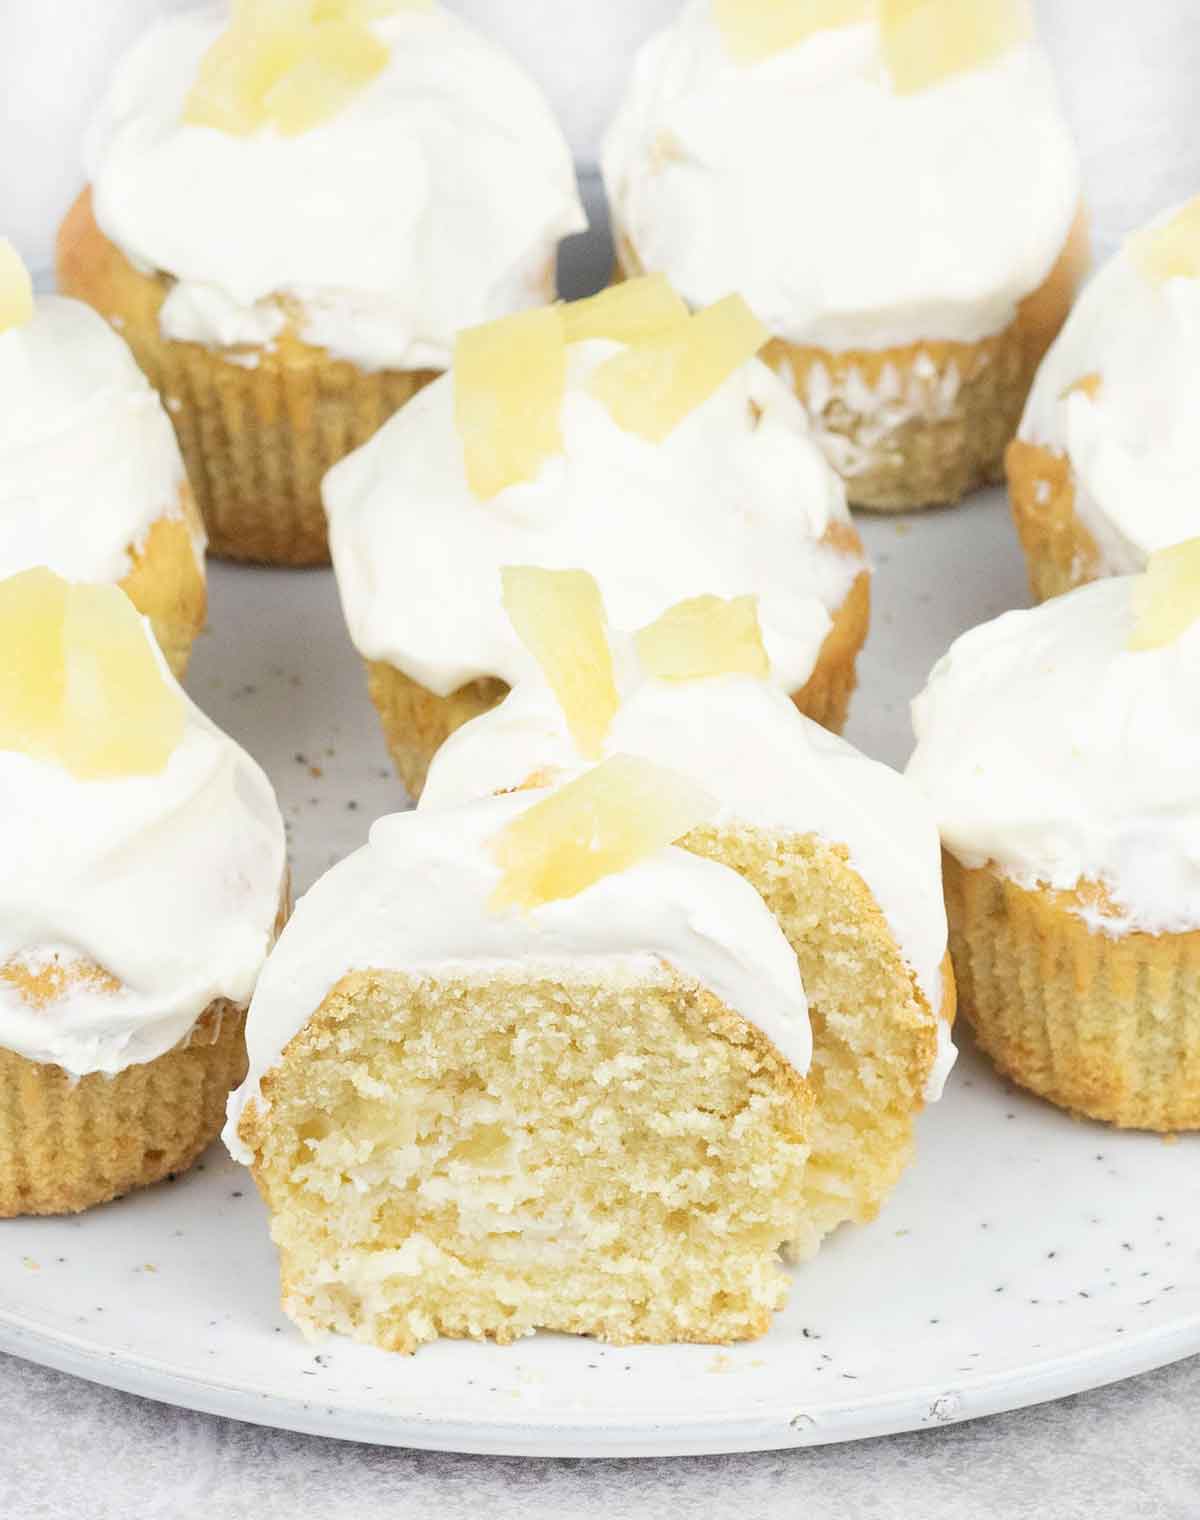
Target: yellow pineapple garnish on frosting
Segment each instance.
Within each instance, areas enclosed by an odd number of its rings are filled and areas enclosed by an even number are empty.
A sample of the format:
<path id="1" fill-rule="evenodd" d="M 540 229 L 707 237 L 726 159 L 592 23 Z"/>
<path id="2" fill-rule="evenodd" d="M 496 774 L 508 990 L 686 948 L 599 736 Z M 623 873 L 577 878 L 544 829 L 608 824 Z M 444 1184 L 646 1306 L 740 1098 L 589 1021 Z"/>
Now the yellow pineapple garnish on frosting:
<path id="1" fill-rule="evenodd" d="M 340 0 L 237 0 L 230 25 L 206 53 L 184 107 L 185 123 L 216 128 L 235 135 L 249 135 L 270 126 L 285 135 L 298 135 L 336 115 L 386 67 L 390 49 L 371 31 L 369 11 L 377 7 Z"/>
<path id="2" fill-rule="evenodd" d="M 567 342 L 572 343 L 595 338 L 634 343 L 678 329 L 689 318 L 689 309 L 664 275 L 654 274 L 619 283 L 590 298 L 567 304 L 561 308 Z"/>
<path id="3" fill-rule="evenodd" d="M 706 595 L 676 603 L 654 622 L 636 633 L 635 642 L 641 665 L 648 675 L 664 681 L 690 681 L 730 674 L 744 674 L 764 679 L 769 673 L 769 660 L 762 637 L 757 608 L 757 597 L 750 595 L 729 599 Z"/>
<path id="4" fill-rule="evenodd" d="M 565 715 L 573 741 L 583 757 L 597 759 L 619 703 L 602 599 L 593 576 L 579 570 L 559 571 L 527 567 L 506 567 L 502 572 L 503 604 L 521 641 L 538 662 Z"/>
<path id="5" fill-rule="evenodd" d="M 492 854 L 505 873 L 491 900 L 494 910 L 512 906 L 527 910 L 574 896 L 603 878 L 626 869 L 667 846 L 713 816 L 717 805 L 712 797 L 688 778 L 639 758 L 621 755 L 608 759 L 527 809 L 494 839 Z"/>
<path id="6" fill-rule="evenodd" d="M 70 583 L 40 568 L 0 581 L 0 649 L 6 651 L 0 664 L 0 747 L 58 762 L 81 780 L 156 774 L 162 770 L 182 737 L 185 718 L 183 698 L 164 673 L 144 622 L 119 587 Z"/>
<path id="7" fill-rule="evenodd" d="M 29 321 L 33 314 L 33 293 L 31 277 L 15 248 L 9 240 L 0 238 L 0 333 Z"/>
<path id="8" fill-rule="evenodd" d="M 546 306 L 459 332 L 455 345 L 453 375 L 456 425 L 463 443 L 468 484 L 477 497 L 487 501 L 511 485 L 535 479 L 547 459 L 562 451 L 560 416 L 566 381 L 566 349 L 561 309 Z"/>
<path id="9" fill-rule="evenodd" d="M 739 63 L 752 63 L 793 47 L 818 31 L 838 29 L 868 20 L 874 15 L 874 0 L 714 0 L 714 14 L 727 49 Z"/>
<path id="10" fill-rule="evenodd" d="M 1130 238 L 1128 245 L 1130 256 L 1145 279 L 1158 286 L 1174 278 L 1200 279 L 1200 198 L 1198 196 L 1165 222 L 1143 230 Z"/>
<path id="11" fill-rule="evenodd" d="M 433 11 L 435 0 L 312 0 L 316 21 L 333 20 L 367 23 L 389 17 L 403 11 Z"/>
<path id="12" fill-rule="evenodd" d="M 0 581 L 0 750 L 17 751 L 39 759 L 55 758 L 65 686 L 63 651 L 63 630 L 68 584 L 45 569 L 32 569 Z"/>
<path id="13" fill-rule="evenodd" d="M 1035 34 L 1029 0 L 878 0 L 884 61 L 895 92 L 904 96 L 931 88 L 958 74 L 984 68 Z"/>
<path id="14" fill-rule="evenodd" d="M 590 377 L 589 391 L 605 404 L 619 426 L 652 442 L 661 443 L 677 425 L 705 401 L 768 340 L 768 332 L 739 295 L 731 295 L 690 317 L 677 328 L 633 345 L 603 362 Z"/>
<path id="15" fill-rule="evenodd" d="M 1172 644 L 1200 620 L 1200 538 L 1193 538 L 1180 544 L 1151 554 L 1146 571 L 1134 584 L 1133 605 L 1137 620 L 1127 648 L 1135 652 L 1156 650 Z"/>

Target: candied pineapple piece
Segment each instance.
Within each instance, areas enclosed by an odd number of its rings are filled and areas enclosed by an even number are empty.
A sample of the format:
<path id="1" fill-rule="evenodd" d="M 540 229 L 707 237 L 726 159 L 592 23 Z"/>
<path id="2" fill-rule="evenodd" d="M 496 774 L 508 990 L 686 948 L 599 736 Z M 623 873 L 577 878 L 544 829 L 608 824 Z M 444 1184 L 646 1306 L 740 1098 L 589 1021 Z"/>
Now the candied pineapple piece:
<path id="1" fill-rule="evenodd" d="M 183 699 L 163 673 L 144 622 L 117 586 L 73 585 L 42 568 L 0 582 L 0 649 L 6 651 L 0 664 L 0 747 L 56 761 L 82 780 L 153 774 L 162 770 L 182 736 L 185 718 Z"/>
<path id="2" fill-rule="evenodd" d="M 1200 198 L 1198 196 L 1165 222 L 1143 230 L 1133 236 L 1128 245 L 1131 258 L 1145 279 L 1156 285 L 1161 285 L 1174 278 L 1200 279 Z"/>
<path id="3" fill-rule="evenodd" d="M 881 34 L 884 62 L 896 94 L 912 94 L 933 87 L 958 74 L 985 67 L 1035 34 L 1029 0 L 879 0 Z"/>
<path id="4" fill-rule="evenodd" d="M 635 635 L 635 644 L 645 673 L 664 681 L 689 681 L 731 674 L 745 674 L 764 679 L 769 674 L 769 661 L 762 639 L 755 595 L 726 599 L 709 594 L 680 602 Z"/>
<path id="5" fill-rule="evenodd" d="M 688 307 L 664 275 L 654 274 L 620 283 L 590 298 L 561 307 L 567 344 L 598 337 L 628 343 L 635 343 L 679 328 L 689 317 Z"/>
<path id="6" fill-rule="evenodd" d="M 33 314 L 33 292 L 31 278 L 15 248 L 9 240 L 0 237 L 0 333 L 29 321 Z"/>
<path id="7" fill-rule="evenodd" d="M 1135 652 L 1150 651 L 1172 644 L 1200 620 L 1200 538 L 1194 538 L 1178 545 L 1157 551 L 1150 556 L 1146 573 L 1135 583 L 1133 603 L 1137 620 L 1127 648 Z"/>
<path id="8" fill-rule="evenodd" d="M 815 32 L 845 27 L 870 19 L 874 12 L 874 0 L 714 0 L 714 14 L 727 50 L 736 61 L 747 64 L 756 62 L 797 45 Z"/>
<path id="9" fill-rule="evenodd" d="M 494 839 L 494 856 L 505 873 L 490 902 L 494 909 L 515 906 L 525 910 L 574 896 L 606 876 L 620 872 L 670 844 L 715 814 L 717 803 L 687 777 L 633 756 L 619 755 L 606 760 L 522 813 Z"/>
<path id="10" fill-rule="evenodd" d="M 488 501 L 510 485 L 534 479 L 547 459 L 562 451 L 560 415 L 566 380 L 566 351 L 561 310 L 546 306 L 459 332 L 455 345 L 453 378 L 456 424 L 463 444 L 468 481 L 475 496 Z"/>
<path id="11" fill-rule="evenodd" d="M 64 693 L 63 628 L 68 584 L 43 567 L 22 572 L 0 582 L 0 749 L 25 753 L 41 760 L 57 757 L 57 737 Z"/>
<path id="12" fill-rule="evenodd" d="M 521 641 L 538 662 L 565 715 L 574 742 L 582 757 L 597 759 L 619 703 L 602 599 L 594 577 L 583 571 L 558 571 L 527 567 L 506 567 L 502 572 L 503 604 Z"/>
<path id="13" fill-rule="evenodd" d="M 632 346 L 604 361 L 592 374 L 588 389 L 605 405 L 619 426 L 652 442 L 661 443 L 679 423 L 706 400 L 767 341 L 769 334 L 740 296 L 732 295 L 697 313 L 675 329 Z"/>
<path id="14" fill-rule="evenodd" d="M 365 0 L 356 7 L 343 0 L 239 0 L 231 24 L 206 53 L 184 107 L 184 122 L 246 136 L 271 125 L 285 135 L 297 135 L 336 115 L 385 68 L 390 50 L 370 29 L 368 12 L 379 9 Z"/>

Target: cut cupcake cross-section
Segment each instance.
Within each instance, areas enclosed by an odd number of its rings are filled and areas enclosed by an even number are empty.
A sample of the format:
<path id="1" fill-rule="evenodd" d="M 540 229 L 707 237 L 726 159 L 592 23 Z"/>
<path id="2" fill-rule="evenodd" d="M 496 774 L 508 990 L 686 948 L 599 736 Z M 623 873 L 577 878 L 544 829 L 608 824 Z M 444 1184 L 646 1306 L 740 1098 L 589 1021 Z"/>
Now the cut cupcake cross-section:
<path id="1" fill-rule="evenodd" d="M 894 89 L 900 95 L 916 94 L 961 74 L 986 67 L 1035 34 L 1029 0 L 880 0 L 880 22 L 885 65 Z"/>
<path id="2" fill-rule="evenodd" d="M 713 13 L 727 49 L 739 63 L 754 63 L 798 45 L 816 32 L 840 28 L 871 20 L 876 0 L 713 0 Z"/>
<path id="3" fill-rule="evenodd" d="M 149 629 L 122 591 L 112 586 L 70 584 L 45 569 L 34 569 L 0 582 L 0 646 L 7 652 L 0 666 L 0 747 L 56 761 L 80 780 L 155 775 L 165 767 L 183 735 L 185 714 L 182 696 L 161 667 Z"/>
<path id="4" fill-rule="evenodd" d="M 1134 652 L 1152 651 L 1171 645 L 1200 620 L 1200 537 L 1154 553 L 1150 556 L 1146 573 L 1138 581 L 1134 589 L 1133 604 L 1137 621 L 1129 642 L 1129 649 Z"/>

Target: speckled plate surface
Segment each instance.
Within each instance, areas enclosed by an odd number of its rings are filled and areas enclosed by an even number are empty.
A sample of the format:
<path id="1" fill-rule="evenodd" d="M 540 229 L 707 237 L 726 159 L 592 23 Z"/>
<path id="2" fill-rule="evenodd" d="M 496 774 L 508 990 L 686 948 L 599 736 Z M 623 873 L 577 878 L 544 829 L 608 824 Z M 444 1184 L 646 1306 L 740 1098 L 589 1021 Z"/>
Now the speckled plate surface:
<path id="1" fill-rule="evenodd" d="M 1171 1143 L 1078 1122 L 1010 1088 L 968 1050 L 942 1103 L 922 1117 L 918 1160 L 873 1226 L 840 1232 L 795 1278 L 791 1305 L 761 1342 L 725 1350 L 697 1347 L 619 1349 L 547 1335 L 508 1348 L 441 1342 L 406 1360 L 338 1341 L 308 1345 L 280 1314 L 264 1212 L 248 1177 L 215 1147 L 190 1176 L 76 1218 L 0 1223 L 0 1348 L 150 1397 L 261 1423 L 397 1445 L 493 1453 L 635 1455 L 749 1450 L 839 1441 L 956 1421 L 1065 1395 L 1200 1352 L 1200 1137 Z M 361 842 L 373 816 L 401 805 L 327 572 L 275 574 L 216 565 L 212 574 L 211 632 L 200 644 L 189 685 L 198 701 L 258 756 L 275 780 L 289 823 L 299 885 Z M 871 754 L 901 764 L 908 753 L 907 702 L 955 633 L 1026 599 L 1022 570 L 1002 498 L 993 492 L 954 512 L 863 523 L 877 571 L 874 626 L 850 733 Z"/>

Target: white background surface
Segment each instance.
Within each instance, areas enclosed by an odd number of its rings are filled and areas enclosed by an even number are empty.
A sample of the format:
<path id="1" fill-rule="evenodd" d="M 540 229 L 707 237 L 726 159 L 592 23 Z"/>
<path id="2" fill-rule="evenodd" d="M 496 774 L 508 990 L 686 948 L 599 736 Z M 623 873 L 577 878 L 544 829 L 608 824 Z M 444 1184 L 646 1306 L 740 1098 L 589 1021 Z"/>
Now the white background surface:
<path id="1" fill-rule="evenodd" d="M 381 1451 L 277 1433 L 154 1406 L 5 1358 L 0 1364 L 0 1511 L 17 1517 L 68 1513 L 103 1520 L 110 1515 L 239 1516 L 474 1515 L 695 1515 L 904 1517 L 1032 1515 L 1192 1520 L 1200 1514 L 1200 1465 L 1194 1433 L 1200 1408 L 1200 1367 L 1194 1362 L 1058 1405 L 918 1436 L 774 1456 L 631 1463 L 475 1459 Z M 1102 248 L 1155 209 L 1200 189 L 1200 141 L 1194 85 L 1200 63 L 1200 14 L 1194 0 L 1044 0 L 1040 8 L 1084 149 L 1088 192 Z M 0 222 L 11 226 L 22 209 L 12 182 L 19 162 L 22 185 L 45 185 L 50 166 L 72 151 L 69 127 L 49 124 L 50 101 L 72 98 L 85 74 L 83 38 L 99 18 L 139 11 L 142 0 L 0 0 L 0 95 L 9 118 L 0 135 Z M 951 576 L 931 557 L 925 603 L 888 606 L 884 586 L 889 569 L 880 552 L 880 602 L 852 732 L 859 741 L 890 759 L 907 691 L 886 690 L 898 647 L 897 629 L 916 616 L 947 635 L 1018 600 L 1021 594 L 1017 554 L 1003 530 L 1003 504 L 978 500 L 963 521 L 980 523 L 978 561 L 990 590 L 981 596 L 976 576 Z M 588 28 L 611 11 L 646 16 L 649 0 L 512 0 L 477 0 L 488 19 L 556 15 L 580 58 L 604 51 Z M 38 160 L 13 131 L 14 79 L 35 77 L 12 52 L 15 23 L 35 18 L 49 58 L 27 96 L 47 109 Z M 303 740 L 320 734 L 319 707 L 308 695 L 279 709 Z M 572 84 L 584 130 L 604 97 L 604 85 Z M 943 535 L 936 520 L 915 526 L 932 552 Z M 236 572 L 223 572 L 221 595 L 233 594 Z M 197 677 L 218 680 L 202 652 Z"/>

